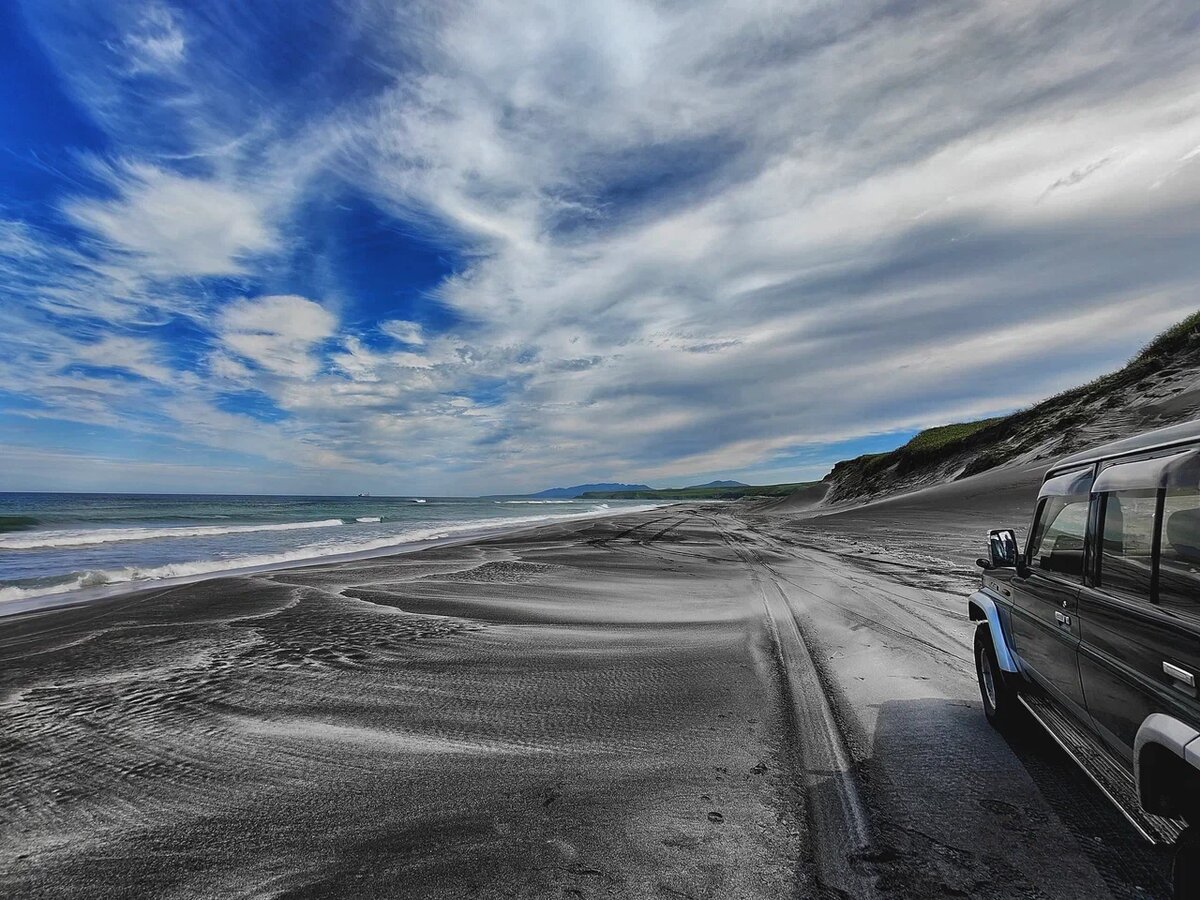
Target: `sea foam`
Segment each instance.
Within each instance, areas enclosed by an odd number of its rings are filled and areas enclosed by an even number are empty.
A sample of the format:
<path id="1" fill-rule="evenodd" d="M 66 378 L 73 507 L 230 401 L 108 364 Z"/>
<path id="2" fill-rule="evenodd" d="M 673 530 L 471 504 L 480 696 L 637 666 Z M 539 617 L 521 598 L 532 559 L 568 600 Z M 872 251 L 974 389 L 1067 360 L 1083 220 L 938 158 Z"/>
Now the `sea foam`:
<path id="1" fill-rule="evenodd" d="M 344 524 L 343 519 L 327 519 L 318 521 L 248 525 L 149 527 L 54 530 L 0 534 L 0 550 L 18 550 L 86 546 L 108 543 L 173 538 L 201 537 L 243 533 L 296 530 L 340 526 Z M 359 521 L 380 521 L 376 519 L 360 519 Z"/>

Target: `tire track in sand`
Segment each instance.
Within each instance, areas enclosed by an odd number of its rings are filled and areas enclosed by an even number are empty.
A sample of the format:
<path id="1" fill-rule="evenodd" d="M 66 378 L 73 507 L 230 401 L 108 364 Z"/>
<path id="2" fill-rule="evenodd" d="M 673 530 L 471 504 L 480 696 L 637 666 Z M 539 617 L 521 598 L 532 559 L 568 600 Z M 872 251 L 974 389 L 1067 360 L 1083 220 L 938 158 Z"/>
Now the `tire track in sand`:
<path id="1" fill-rule="evenodd" d="M 783 574 L 768 562 L 753 545 L 746 549 L 776 580 L 785 582 L 798 591 L 828 606 L 835 608 L 848 619 L 875 630 L 909 642 L 919 649 L 960 668 L 966 666 L 973 674 L 975 662 L 969 651 L 964 650 L 964 636 L 955 633 L 925 612 L 915 607 L 918 602 L 882 587 L 877 583 L 858 579 L 821 565 L 805 547 L 791 547 L 790 552 L 798 559 L 808 561 L 821 568 L 828 579 L 845 584 L 849 589 L 875 596 L 881 601 L 876 608 L 876 615 L 868 615 Z M 928 640 L 907 627 L 906 617 L 917 620 L 927 632 L 935 632 L 946 640 L 940 643 Z M 945 615 L 947 610 L 931 606 L 931 610 Z M 883 621 L 881 615 L 888 615 L 892 622 Z M 785 552 L 776 547 L 770 547 L 773 552 Z"/>
<path id="2" fill-rule="evenodd" d="M 820 885 L 838 896 L 866 900 L 881 897 L 870 861 L 874 845 L 870 822 L 851 765 L 851 759 L 826 692 L 793 611 L 775 573 L 731 539 L 721 522 L 713 517 L 712 525 L 745 566 L 762 600 L 768 625 L 783 673 L 782 688 L 794 719 L 799 759 L 810 827 L 810 851 Z"/>

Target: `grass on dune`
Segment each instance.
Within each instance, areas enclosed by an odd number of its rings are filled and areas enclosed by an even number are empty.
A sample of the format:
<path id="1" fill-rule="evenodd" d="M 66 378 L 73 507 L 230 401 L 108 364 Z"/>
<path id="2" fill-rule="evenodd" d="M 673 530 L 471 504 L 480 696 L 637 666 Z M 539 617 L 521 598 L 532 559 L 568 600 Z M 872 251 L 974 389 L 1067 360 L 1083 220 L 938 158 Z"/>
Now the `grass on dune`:
<path id="1" fill-rule="evenodd" d="M 947 461 L 959 454 L 973 454 L 961 474 L 970 475 L 998 465 L 1022 451 L 1065 432 L 1079 422 L 1082 410 L 1115 392 L 1133 386 L 1142 386 L 1146 379 L 1172 366 L 1193 365 L 1200 348 L 1200 314 L 1199 310 L 1152 339 L 1124 366 L 1087 384 L 1064 391 L 1032 406 L 1005 416 L 932 427 L 917 434 L 907 443 L 890 452 L 869 454 L 838 463 L 826 479 L 835 483 L 834 495 L 841 493 L 836 486 L 839 482 L 855 482 L 857 492 L 869 491 L 871 482 L 890 470 L 894 476 L 903 477 Z"/>
<path id="2" fill-rule="evenodd" d="M 994 417 L 981 420 L 933 427 L 920 432 L 904 445 L 906 449 L 916 452 L 936 451 L 948 445 L 962 440 L 998 421 L 1003 417 Z"/>

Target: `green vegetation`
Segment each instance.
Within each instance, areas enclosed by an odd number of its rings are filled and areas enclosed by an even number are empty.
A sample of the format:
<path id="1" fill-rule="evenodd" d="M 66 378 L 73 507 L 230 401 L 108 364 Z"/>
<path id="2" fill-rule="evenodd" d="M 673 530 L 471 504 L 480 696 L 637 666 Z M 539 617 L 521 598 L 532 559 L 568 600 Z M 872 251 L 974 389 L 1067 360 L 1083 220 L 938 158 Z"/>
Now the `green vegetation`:
<path id="1" fill-rule="evenodd" d="M 598 500 L 620 499 L 687 500 L 729 500 L 753 497 L 786 497 L 797 491 L 814 486 L 820 482 L 797 483 L 759 486 L 745 485 L 734 487 L 694 487 L 674 489 L 646 490 L 611 492 L 589 492 L 581 495 L 581 499 Z"/>
<path id="2" fill-rule="evenodd" d="M 1165 357 L 1172 357 L 1200 340 L 1200 310 L 1160 334 L 1143 348 L 1135 357 L 1132 364 L 1148 361 L 1158 363 Z"/>
<path id="3" fill-rule="evenodd" d="M 1118 370 L 1100 377 L 1085 385 L 1065 391 L 1027 410 L 1012 414 L 1018 417 L 1054 405 L 1092 397 L 1140 382 L 1183 357 L 1200 351 L 1200 312 L 1197 312 L 1161 333 L 1144 346 L 1125 366 Z"/>
<path id="4" fill-rule="evenodd" d="M 892 451 L 864 455 L 837 463 L 826 480 L 837 482 L 843 481 L 852 473 L 860 479 L 877 475 L 894 468 L 901 476 L 961 450 L 975 435 L 1002 422 L 1005 417 L 995 417 L 971 422 L 949 424 L 926 429 L 913 436 L 907 443 Z"/>
<path id="5" fill-rule="evenodd" d="M 1001 417 L 996 417 L 970 422 L 952 424 L 930 428 L 920 432 L 904 445 L 904 449 L 914 452 L 924 452 L 935 451 L 966 438 L 986 427 L 999 421 Z"/>

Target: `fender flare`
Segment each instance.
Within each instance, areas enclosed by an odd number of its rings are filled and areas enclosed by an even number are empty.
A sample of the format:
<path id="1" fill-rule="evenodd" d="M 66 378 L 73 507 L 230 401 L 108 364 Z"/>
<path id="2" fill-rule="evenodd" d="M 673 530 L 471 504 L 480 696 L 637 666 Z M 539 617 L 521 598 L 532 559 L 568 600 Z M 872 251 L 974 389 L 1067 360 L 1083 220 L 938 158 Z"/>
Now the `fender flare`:
<path id="1" fill-rule="evenodd" d="M 971 595 L 968 600 L 968 607 L 972 612 L 972 619 L 987 621 L 998 663 L 1002 671 L 1010 673 L 1020 673 L 1018 659 L 1003 631 L 998 609 L 995 601 L 987 592 L 980 590 Z"/>
<path id="2" fill-rule="evenodd" d="M 1139 802 L 1143 808 L 1152 811 L 1151 806 L 1155 802 L 1150 789 L 1154 773 L 1143 771 L 1144 751 L 1150 747 L 1158 747 L 1173 754 L 1196 770 L 1200 770 L 1200 732 L 1176 718 L 1162 713 L 1154 713 L 1146 717 L 1139 727 L 1134 741 L 1134 773 Z"/>

